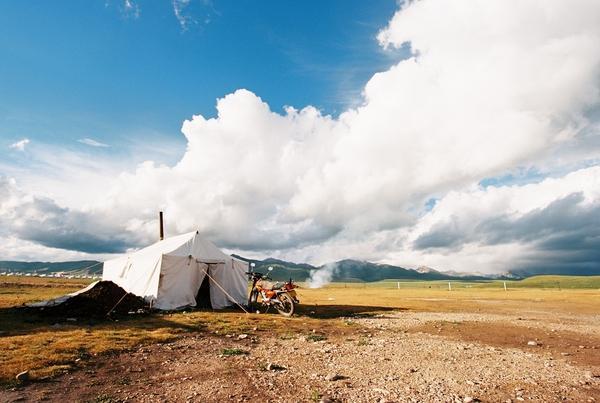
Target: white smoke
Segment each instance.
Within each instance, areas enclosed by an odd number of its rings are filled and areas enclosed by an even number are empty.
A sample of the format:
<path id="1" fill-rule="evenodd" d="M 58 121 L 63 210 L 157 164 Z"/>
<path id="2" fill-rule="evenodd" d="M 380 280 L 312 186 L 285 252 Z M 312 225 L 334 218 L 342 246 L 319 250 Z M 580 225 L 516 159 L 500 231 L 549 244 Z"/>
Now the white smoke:
<path id="1" fill-rule="evenodd" d="M 337 272 L 338 268 L 336 263 L 328 263 L 323 266 L 310 272 L 310 276 L 308 280 L 309 288 L 320 288 L 326 285 L 332 281 L 333 275 Z"/>

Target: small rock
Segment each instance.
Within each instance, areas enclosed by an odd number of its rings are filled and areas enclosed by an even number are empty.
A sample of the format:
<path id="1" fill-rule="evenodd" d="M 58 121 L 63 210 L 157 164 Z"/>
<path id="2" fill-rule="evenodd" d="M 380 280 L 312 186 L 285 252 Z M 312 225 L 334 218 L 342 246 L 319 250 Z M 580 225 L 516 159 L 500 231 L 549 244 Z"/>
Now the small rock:
<path id="1" fill-rule="evenodd" d="M 268 363 L 266 367 L 267 370 L 270 371 L 282 371 L 288 369 L 280 365 L 273 363 Z"/>
<path id="2" fill-rule="evenodd" d="M 329 373 L 325 378 L 325 380 L 330 381 L 330 382 L 339 380 L 344 378 L 340 375 L 335 373 Z"/>
<path id="3" fill-rule="evenodd" d="M 535 341 L 528 341 L 527 345 L 532 346 L 536 346 L 539 344 Z"/>
<path id="4" fill-rule="evenodd" d="M 319 403 L 335 403 L 335 400 L 327 396 L 323 396 L 319 401 Z"/>
<path id="5" fill-rule="evenodd" d="M 20 373 L 16 375 L 16 380 L 21 381 L 19 382 L 24 382 L 29 380 L 29 372 L 27 369 L 26 371 L 20 372 Z"/>
<path id="6" fill-rule="evenodd" d="M 240 334 L 238 337 L 238 339 L 242 340 L 248 338 L 248 334 Z"/>
<path id="7" fill-rule="evenodd" d="M 474 398 L 470 396 L 466 396 L 465 398 L 464 396 L 463 402 L 466 403 L 470 403 L 475 402 L 475 399 Z"/>

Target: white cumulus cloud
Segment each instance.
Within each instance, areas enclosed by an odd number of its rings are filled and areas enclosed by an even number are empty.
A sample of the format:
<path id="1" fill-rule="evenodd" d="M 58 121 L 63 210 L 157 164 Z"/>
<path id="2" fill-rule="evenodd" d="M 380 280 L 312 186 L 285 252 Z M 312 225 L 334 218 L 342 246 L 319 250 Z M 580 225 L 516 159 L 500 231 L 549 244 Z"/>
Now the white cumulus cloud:
<path id="1" fill-rule="evenodd" d="M 20 151 L 24 151 L 26 146 L 30 143 L 30 140 L 27 138 L 25 138 L 21 140 L 11 144 L 10 146 L 9 144 L 9 148 L 14 149 Z"/>
<path id="2" fill-rule="evenodd" d="M 395 252 L 396 258 L 404 254 L 404 259 L 450 268 L 460 268 L 485 272 L 516 270 L 546 272 L 564 272 L 568 270 L 582 274 L 589 269 L 599 270 L 600 261 L 600 165 L 579 170 L 558 178 L 548 178 L 538 183 L 484 188 L 480 186 L 448 193 L 408 231 L 403 246 L 404 250 Z"/>

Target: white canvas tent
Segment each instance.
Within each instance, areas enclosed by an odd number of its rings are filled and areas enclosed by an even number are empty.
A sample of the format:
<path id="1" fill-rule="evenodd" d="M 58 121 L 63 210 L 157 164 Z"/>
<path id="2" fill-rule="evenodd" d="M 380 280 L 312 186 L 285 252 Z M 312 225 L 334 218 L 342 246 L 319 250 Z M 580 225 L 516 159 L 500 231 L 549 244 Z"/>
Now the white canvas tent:
<path id="1" fill-rule="evenodd" d="M 209 274 L 210 301 L 213 308 L 220 309 L 235 304 L 244 304 L 246 300 L 248 263 L 231 257 L 220 250 L 214 244 L 199 236 L 196 231 L 162 240 L 137 252 L 104 262 L 103 279 L 112 281 L 127 291 L 151 301 L 155 308 L 165 310 L 175 309 L 187 306 L 196 306 L 196 296 L 207 273 Z"/>

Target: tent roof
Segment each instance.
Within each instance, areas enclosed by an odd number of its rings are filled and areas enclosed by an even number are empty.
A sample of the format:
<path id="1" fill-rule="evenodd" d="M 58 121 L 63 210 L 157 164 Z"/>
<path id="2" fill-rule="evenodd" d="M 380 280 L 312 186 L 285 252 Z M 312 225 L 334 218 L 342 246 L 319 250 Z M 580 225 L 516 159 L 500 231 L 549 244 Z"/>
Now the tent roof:
<path id="1" fill-rule="evenodd" d="M 168 254 L 174 251 L 194 237 L 198 233 L 194 231 L 161 240 L 153 244 L 133 252 L 135 254 L 142 252 L 153 253 Z"/>
<path id="2" fill-rule="evenodd" d="M 126 257 L 134 259 L 153 255 L 192 256 L 199 260 L 205 260 L 209 262 L 223 261 L 231 258 L 220 250 L 216 245 L 200 236 L 197 231 L 192 232 L 172 237 L 159 241 L 147 247 L 121 257 L 122 258 Z"/>

